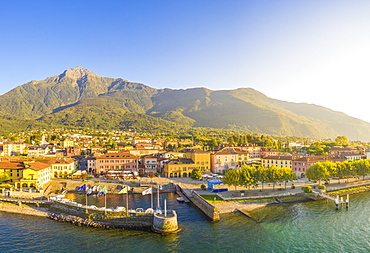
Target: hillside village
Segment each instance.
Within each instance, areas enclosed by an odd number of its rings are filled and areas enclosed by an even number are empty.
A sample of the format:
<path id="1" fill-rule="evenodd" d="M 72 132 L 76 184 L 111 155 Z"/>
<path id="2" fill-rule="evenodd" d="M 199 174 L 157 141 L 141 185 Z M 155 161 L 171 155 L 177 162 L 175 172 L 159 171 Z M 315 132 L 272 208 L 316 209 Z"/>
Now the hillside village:
<path id="1" fill-rule="evenodd" d="M 102 177 L 121 180 L 140 177 L 164 177 L 169 178 L 190 177 L 194 168 L 199 168 L 203 174 L 217 174 L 221 176 L 229 170 L 234 169 L 240 169 L 243 164 L 252 165 L 259 165 L 267 168 L 272 166 L 291 168 L 298 178 L 304 178 L 307 168 L 316 163 L 328 161 L 337 162 L 361 160 L 370 158 L 370 151 L 363 145 L 352 146 L 346 145 L 329 147 L 326 155 L 311 155 L 306 153 L 303 148 L 308 147 L 311 143 L 295 142 L 286 143 L 290 152 L 284 152 L 275 148 L 266 147 L 251 143 L 237 145 L 226 142 L 219 142 L 217 146 L 211 148 L 191 139 L 161 138 L 150 136 L 143 137 L 137 133 L 131 132 L 119 133 L 126 136 L 124 141 L 112 132 L 97 131 L 92 135 L 76 132 L 57 129 L 50 131 L 35 131 L 19 133 L 10 138 L 3 137 L 0 141 L 0 176 L 4 186 L 23 189 L 45 190 L 53 178 L 85 178 L 89 176 Z"/>

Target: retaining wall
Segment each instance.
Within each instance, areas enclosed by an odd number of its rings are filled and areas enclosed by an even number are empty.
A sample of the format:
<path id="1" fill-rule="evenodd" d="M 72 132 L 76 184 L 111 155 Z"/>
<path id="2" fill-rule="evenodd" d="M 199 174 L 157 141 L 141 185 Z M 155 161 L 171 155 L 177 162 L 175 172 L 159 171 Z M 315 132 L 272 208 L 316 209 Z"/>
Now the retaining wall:
<path id="1" fill-rule="evenodd" d="M 190 197 L 190 200 L 208 217 L 213 221 L 219 221 L 220 219 L 219 212 L 217 208 L 212 205 L 197 193 L 194 190 L 192 193 L 192 197 Z"/>

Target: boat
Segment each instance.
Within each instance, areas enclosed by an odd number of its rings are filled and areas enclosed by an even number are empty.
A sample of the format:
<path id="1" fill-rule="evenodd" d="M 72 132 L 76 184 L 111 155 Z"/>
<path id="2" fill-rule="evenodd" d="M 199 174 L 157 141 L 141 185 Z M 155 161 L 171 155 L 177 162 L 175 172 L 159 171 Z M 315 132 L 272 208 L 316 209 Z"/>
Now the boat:
<path id="1" fill-rule="evenodd" d="M 179 202 L 185 202 L 185 199 L 182 197 L 178 197 L 177 200 Z"/>

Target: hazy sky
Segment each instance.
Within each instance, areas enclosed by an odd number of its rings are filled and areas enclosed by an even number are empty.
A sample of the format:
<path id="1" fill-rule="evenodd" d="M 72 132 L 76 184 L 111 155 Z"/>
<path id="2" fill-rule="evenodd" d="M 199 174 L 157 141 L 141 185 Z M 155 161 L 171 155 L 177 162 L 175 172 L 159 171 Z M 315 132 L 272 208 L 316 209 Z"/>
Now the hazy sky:
<path id="1" fill-rule="evenodd" d="M 271 1 L 223 0 L 203 0 L 101 1 L 85 0 L 42 1 L 0 0 L 0 94 L 6 93 L 13 88 L 31 80 L 41 80 L 61 73 L 66 69 L 80 66 L 89 69 L 99 75 L 110 77 L 120 77 L 131 81 L 140 82 L 155 88 L 174 88 L 206 87 L 213 90 L 251 87 L 271 97 L 292 102 L 302 102 L 318 104 L 370 122 L 370 114 L 367 105 L 370 80 L 370 1 L 312 0 Z"/>

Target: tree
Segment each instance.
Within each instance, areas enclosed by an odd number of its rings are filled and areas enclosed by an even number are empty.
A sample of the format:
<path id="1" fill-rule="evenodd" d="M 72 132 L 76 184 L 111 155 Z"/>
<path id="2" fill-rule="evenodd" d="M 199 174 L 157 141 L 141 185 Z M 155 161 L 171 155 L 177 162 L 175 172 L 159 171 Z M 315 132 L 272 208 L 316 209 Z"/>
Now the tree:
<path id="1" fill-rule="evenodd" d="M 323 178 L 325 181 L 329 181 L 332 176 L 336 175 L 337 171 L 337 167 L 336 164 L 330 161 L 326 161 L 326 162 L 321 163 L 323 167 Z"/>
<path id="2" fill-rule="evenodd" d="M 256 169 L 253 167 L 246 165 L 242 165 L 242 167 L 240 171 L 240 185 L 250 189 L 251 185 L 252 187 L 256 187 L 258 186 L 258 182 L 256 178 Z"/>
<path id="3" fill-rule="evenodd" d="M 4 172 L 2 173 L 0 173 L 0 182 L 5 182 L 10 180 L 10 178 L 8 174 Z"/>
<path id="4" fill-rule="evenodd" d="M 310 166 L 306 171 L 306 175 L 309 180 L 320 181 L 323 177 L 323 169 L 321 163 L 318 162 Z"/>
<path id="5" fill-rule="evenodd" d="M 292 169 L 287 167 L 283 167 L 281 168 L 282 174 L 282 179 L 285 183 L 285 190 L 286 188 L 286 183 L 290 181 L 297 180 L 296 175 Z"/>
<path id="6" fill-rule="evenodd" d="M 335 140 L 335 145 L 342 146 L 346 146 L 350 145 L 350 143 L 347 137 L 348 136 L 343 135 L 345 136 L 337 136 Z"/>
<path id="7" fill-rule="evenodd" d="M 190 175 L 190 177 L 191 179 L 196 181 L 196 184 L 198 180 L 202 179 L 202 173 L 199 167 L 195 167 L 192 171 Z"/>
<path id="8" fill-rule="evenodd" d="M 222 180 L 224 184 L 226 184 L 230 186 L 234 186 L 236 191 L 236 187 L 241 185 L 241 175 L 240 170 L 232 169 L 228 169 Z"/>
<path id="9" fill-rule="evenodd" d="M 353 162 L 354 169 L 357 175 L 362 176 L 364 181 L 365 176 L 370 174 L 370 164 L 369 160 L 358 160 Z"/>
<path id="10" fill-rule="evenodd" d="M 261 189 L 262 187 L 261 191 L 263 191 L 263 184 L 267 182 L 268 182 L 267 172 L 267 168 L 263 167 L 258 167 L 257 169 L 256 178 L 258 182 L 261 182 Z"/>

